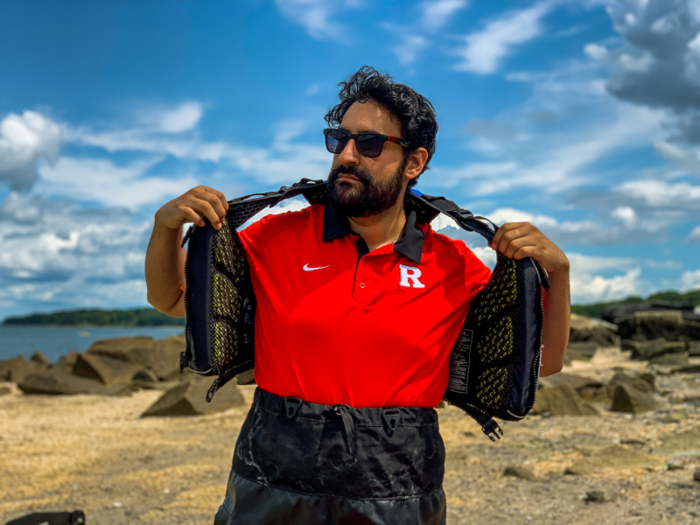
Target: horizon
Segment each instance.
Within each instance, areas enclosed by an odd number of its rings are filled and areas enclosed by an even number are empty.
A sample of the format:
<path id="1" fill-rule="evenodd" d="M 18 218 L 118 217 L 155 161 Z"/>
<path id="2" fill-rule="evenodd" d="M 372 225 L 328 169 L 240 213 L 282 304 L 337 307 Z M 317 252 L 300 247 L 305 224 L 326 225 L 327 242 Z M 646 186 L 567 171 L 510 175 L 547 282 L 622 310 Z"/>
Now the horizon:
<path id="1" fill-rule="evenodd" d="M 436 154 L 416 189 L 445 197 L 496 222 L 530 221 L 562 247 L 571 262 L 572 304 L 591 304 L 668 291 L 700 290 L 700 6 L 691 0 L 578 0 L 507 1 L 498 5 L 465 0 L 396 1 L 247 0 L 236 4 L 115 1 L 61 5 L 48 1 L 0 4 L 0 33 L 10 45 L 0 47 L 0 214 L 0 319 L 56 310 L 144 308 L 147 304 L 143 265 L 154 214 L 161 205 L 200 183 L 223 191 L 229 199 L 250 193 L 273 190 L 305 177 L 326 179 L 332 161 L 322 141 L 323 115 L 337 102 L 337 84 L 367 64 L 424 94 L 435 106 L 440 127 Z M 432 223 L 435 230 L 463 240 L 490 267 L 496 258 L 477 235 L 466 234 L 440 218 Z M 273 212 L 300 209 L 299 200 L 286 203 Z"/>

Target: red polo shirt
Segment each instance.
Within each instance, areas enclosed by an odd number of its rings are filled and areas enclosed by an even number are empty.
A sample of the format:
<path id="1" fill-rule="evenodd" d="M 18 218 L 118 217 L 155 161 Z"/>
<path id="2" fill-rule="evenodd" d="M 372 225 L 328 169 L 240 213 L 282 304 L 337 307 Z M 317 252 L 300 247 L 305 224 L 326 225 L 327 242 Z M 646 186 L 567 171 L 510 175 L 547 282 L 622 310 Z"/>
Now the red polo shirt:
<path id="1" fill-rule="evenodd" d="M 267 216 L 239 233 L 251 266 L 252 281 L 258 301 L 255 324 L 256 349 L 255 380 L 261 388 L 281 396 L 293 396 L 311 402 L 329 405 L 346 404 L 355 407 L 377 407 L 400 406 L 434 407 L 442 398 L 448 384 L 450 352 L 460 332 L 472 299 L 488 281 L 491 272 L 462 242 L 434 232 L 428 224 L 416 224 L 416 213 L 409 210 L 406 231 L 401 240 L 368 253 L 366 242 L 351 231 L 348 221 L 329 205 L 314 205 L 299 211 Z"/>

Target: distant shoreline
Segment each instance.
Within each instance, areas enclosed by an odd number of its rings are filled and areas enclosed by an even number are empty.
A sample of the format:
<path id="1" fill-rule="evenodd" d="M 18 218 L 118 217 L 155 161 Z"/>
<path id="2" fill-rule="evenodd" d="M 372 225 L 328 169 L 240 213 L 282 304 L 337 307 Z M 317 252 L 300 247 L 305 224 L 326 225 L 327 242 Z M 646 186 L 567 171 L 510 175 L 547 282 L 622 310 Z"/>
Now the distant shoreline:
<path id="1" fill-rule="evenodd" d="M 0 324 L 0 326 L 66 326 L 77 327 L 82 326 L 124 327 L 184 327 L 185 323 L 184 318 L 173 318 L 162 313 L 152 308 L 116 309 L 111 310 L 101 309 L 84 309 L 57 311 L 46 313 L 36 313 L 20 316 L 13 316 L 5 318 Z"/>

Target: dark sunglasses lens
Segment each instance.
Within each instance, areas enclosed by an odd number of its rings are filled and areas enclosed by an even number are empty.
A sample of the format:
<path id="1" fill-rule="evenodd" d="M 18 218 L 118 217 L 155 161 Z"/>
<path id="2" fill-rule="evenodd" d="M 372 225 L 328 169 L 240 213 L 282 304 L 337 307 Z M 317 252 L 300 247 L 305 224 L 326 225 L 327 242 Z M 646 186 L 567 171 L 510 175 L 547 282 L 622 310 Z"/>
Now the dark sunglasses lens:
<path id="1" fill-rule="evenodd" d="M 348 137 L 346 133 L 340 132 L 333 130 L 327 132 L 325 136 L 326 142 L 326 147 L 329 152 L 335 154 L 341 153 L 348 141 Z"/>
<path id="2" fill-rule="evenodd" d="M 364 135 L 360 135 L 357 139 L 356 143 L 359 151 L 363 156 L 370 158 L 375 158 L 381 154 L 385 140 L 383 136 L 372 134 L 368 134 Z"/>

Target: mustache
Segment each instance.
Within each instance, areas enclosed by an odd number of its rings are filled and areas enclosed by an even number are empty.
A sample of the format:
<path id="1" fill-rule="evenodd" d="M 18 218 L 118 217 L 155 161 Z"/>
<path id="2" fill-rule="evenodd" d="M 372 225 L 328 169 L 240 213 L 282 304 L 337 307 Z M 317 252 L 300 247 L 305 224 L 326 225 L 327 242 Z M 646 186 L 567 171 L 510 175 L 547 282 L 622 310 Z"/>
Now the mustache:
<path id="1" fill-rule="evenodd" d="M 365 170 L 361 168 L 354 166 L 346 166 L 340 165 L 335 168 L 329 173 L 328 182 L 334 182 L 341 174 L 346 175 L 354 176 L 362 182 L 366 184 L 370 181 L 370 177 L 369 173 Z"/>

